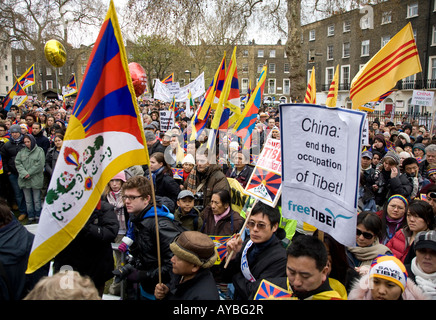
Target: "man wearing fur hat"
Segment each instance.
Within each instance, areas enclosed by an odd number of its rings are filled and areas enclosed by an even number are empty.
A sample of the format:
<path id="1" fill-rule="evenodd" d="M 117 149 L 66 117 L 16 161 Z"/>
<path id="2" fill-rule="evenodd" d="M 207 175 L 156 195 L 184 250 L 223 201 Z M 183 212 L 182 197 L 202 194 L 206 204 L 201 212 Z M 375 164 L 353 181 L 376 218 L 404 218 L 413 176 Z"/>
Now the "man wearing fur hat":
<path id="1" fill-rule="evenodd" d="M 173 276 L 169 284 L 160 283 L 156 285 L 155 292 L 156 299 L 180 300 L 219 300 L 219 296 L 215 281 L 210 269 L 214 264 L 217 258 L 214 242 L 206 235 L 197 231 L 185 231 L 178 236 L 173 243 L 170 244 L 170 248 L 174 255 L 171 259 L 173 270 Z"/>

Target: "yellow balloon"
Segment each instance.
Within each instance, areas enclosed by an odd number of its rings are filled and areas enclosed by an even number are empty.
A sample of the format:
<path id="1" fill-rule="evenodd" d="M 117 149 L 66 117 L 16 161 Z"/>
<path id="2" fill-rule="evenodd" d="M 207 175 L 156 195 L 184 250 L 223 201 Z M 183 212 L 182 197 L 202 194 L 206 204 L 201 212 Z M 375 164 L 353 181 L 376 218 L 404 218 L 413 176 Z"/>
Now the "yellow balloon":
<path id="1" fill-rule="evenodd" d="M 64 47 L 59 41 L 55 40 L 49 40 L 45 45 L 44 49 L 44 53 L 47 60 L 51 65 L 57 68 L 61 67 L 65 64 L 67 55 Z"/>

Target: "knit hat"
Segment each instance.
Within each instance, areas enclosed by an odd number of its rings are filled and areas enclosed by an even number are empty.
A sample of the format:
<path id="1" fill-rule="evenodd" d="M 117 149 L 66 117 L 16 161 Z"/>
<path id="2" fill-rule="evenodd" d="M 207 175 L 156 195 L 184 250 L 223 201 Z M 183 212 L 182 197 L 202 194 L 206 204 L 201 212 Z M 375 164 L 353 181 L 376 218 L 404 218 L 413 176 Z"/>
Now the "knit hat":
<path id="1" fill-rule="evenodd" d="M 12 133 L 21 133 L 21 126 L 17 124 L 15 124 L 11 126 L 9 130 L 11 134 Z"/>
<path id="2" fill-rule="evenodd" d="M 190 164 L 194 164 L 195 166 L 195 161 L 193 155 L 191 154 L 187 154 L 182 161 L 182 165 L 186 163 Z"/>
<path id="3" fill-rule="evenodd" d="M 434 165 L 430 164 L 427 168 L 427 176 L 428 176 L 432 175 L 436 173 L 436 165 Z"/>
<path id="4" fill-rule="evenodd" d="M 423 249 L 427 248 L 432 250 L 436 252 L 436 232 L 435 230 L 432 230 L 428 231 L 422 231 L 417 234 L 414 242 L 415 244 L 415 250 Z"/>
<path id="5" fill-rule="evenodd" d="M 126 176 L 124 171 L 122 171 L 120 172 L 112 178 L 114 180 L 119 179 L 117 180 L 122 180 L 124 183 L 126 180 Z"/>
<path id="6" fill-rule="evenodd" d="M 390 158 L 393 159 L 396 163 L 398 166 L 400 163 L 400 158 L 398 154 L 394 152 L 390 151 L 388 151 L 383 158 L 384 159 Z"/>
<path id="7" fill-rule="evenodd" d="M 373 277 L 384 279 L 392 282 L 398 285 L 402 290 L 404 292 L 407 282 L 407 272 L 405 267 L 403 263 L 397 258 L 393 256 L 387 255 L 381 255 L 373 260 L 369 273 L 369 278 L 375 278 Z"/>
<path id="8" fill-rule="evenodd" d="M 404 203 L 407 208 L 408 204 L 408 200 L 403 196 L 399 194 L 395 194 L 388 198 L 387 203 L 389 204 L 390 201 L 394 199 L 398 199 L 404 202 Z"/>
<path id="9" fill-rule="evenodd" d="M 423 151 L 425 155 L 426 151 L 425 150 L 425 145 L 422 143 L 415 143 L 413 146 L 412 150 L 414 151 L 415 149 L 419 149 Z"/>
<path id="10" fill-rule="evenodd" d="M 386 140 L 383 134 L 377 134 L 374 136 L 374 140 L 378 140 L 381 141 L 385 146 L 386 144 Z"/>
<path id="11" fill-rule="evenodd" d="M 153 132 L 146 130 L 145 131 L 145 137 L 146 141 L 154 141 L 156 138 L 155 134 Z"/>
<path id="12" fill-rule="evenodd" d="M 217 259 L 217 254 L 214 243 L 210 237 L 203 233 L 196 231 L 184 231 L 170 244 L 170 248 L 173 253 L 179 258 L 203 268 L 208 268 L 212 267 L 215 263 Z"/>

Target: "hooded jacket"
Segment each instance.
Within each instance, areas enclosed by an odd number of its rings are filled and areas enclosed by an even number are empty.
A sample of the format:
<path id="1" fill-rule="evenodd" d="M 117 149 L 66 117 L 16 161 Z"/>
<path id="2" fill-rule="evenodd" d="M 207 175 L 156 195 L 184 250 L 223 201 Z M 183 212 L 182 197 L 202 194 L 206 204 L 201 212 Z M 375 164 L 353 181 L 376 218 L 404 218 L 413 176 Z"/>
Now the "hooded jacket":
<path id="1" fill-rule="evenodd" d="M 7 173 L 18 174 L 17 171 L 15 164 L 15 159 L 19 151 L 25 147 L 23 140 L 23 135 L 20 135 L 20 138 L 16 140 L 10 138 L 8 142 L 7 141 L 1 149 L 2 160 L 3 158 L 4 172 Z"/>
<path id="2" fill-rule="evenodd" d="M 44 180 L 44 176 L 45 156 L 44 152 L 42 148 L 36 145 L 35 139 L 32 135 L 28 134 L 24 136 L 27 137 L 31 140 L 31 145 L 30 149 L 26 147 L 22 148 L 17 154 L 15 160 L 15 165 L 19 176 L 18 179 L 18 184 L 20 188 L 42 189 Z M 31 175 L 27 178 L 24 178 L 28 175 Z"/>

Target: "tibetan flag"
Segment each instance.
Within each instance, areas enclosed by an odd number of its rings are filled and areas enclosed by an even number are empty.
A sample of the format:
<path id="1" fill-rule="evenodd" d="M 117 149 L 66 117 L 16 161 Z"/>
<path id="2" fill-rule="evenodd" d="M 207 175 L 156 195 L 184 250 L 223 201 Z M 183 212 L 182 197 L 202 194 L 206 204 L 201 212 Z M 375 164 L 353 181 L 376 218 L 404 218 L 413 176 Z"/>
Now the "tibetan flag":
<path id="1" fill-rule="evenodd" d="M 395 86 L 397 81 L 422 71 L 417 48 L 414 38 L 411 24 L 410 22 L 399 32 L 369 61 L 365 65 L 356 75 L 351 82 L 350 97 L 353 103 L 353 109 L 357 109 L 366 103 L 375 99 Z"/>
<path id="2" fill-rule="evenodd" d="M 3 164 L 1 154 L 0 155 L 0 174 L 3 174 Z"/>
<path id="3" fill-rule="evenodd" d="M 245 107 L 243 112 L 236 123 L 233 130 L 242 140 L 242 144 L 245 148 L 249 148 L 251 143 L 251 136 L 256 124 L 259 109 L 262 103 L 262 99 L 264 88 L 267 71 L 267 66 L 265 65 L 262 70 L 260 75 L 256 86 L 251 95 L 250 99 Z"/>
<path id="4" fill-rule="evenodd" d="M 23 104 L 27 99 L 28 97 L 26 93 L 21 86 L 19 81 L 17 80 L 14 84 L 14 85 L 10 90 L 2 101 L 3 107 L 6 111 L 9 111 L 12 105 L 16 105 L 19 106 Z"/>
<path id="5" fill-rule="evenodd" d="M 34 84 L 35 84 L 34 63 L 29 69 L 27 69 L 25 73 L 18 78 L 18 82 L 19 81 L 22 88 L 25 89 L 30 86 Z"/>
<path id="6" fill-rule="evenodd" d="M 372 112 L 374 111 L 376 107 L 386 99 L 389 95 L 395 91 L 396 91 L 396 89 L 392 89 L 385 93 L 380 96 L 372 101 L 371 101 L 360 107 L 357 109 L 362 110 Z"/>
<path id="7" fill-rule="evenodd" d="M 253 300 L 275 299 L 291 299 L 292 297 L 292 292 L 290 292 L 264 279 L 263 279 L 260 284 L 256 293 Z"/>
<path id="8" fill-rule="evenodd" d="M 217 109 L 216 108 L 224 85 L 226 68 L 225 61 L 226 54 L 224 53 L 222 60 L 206 93 L 202 104 L 204 108 L 202 107 L 199 114 L 198 113 L 198 118 L 201 120 L 207 119 L 206 114 L 208 114 L 209 108 Z"/>
<path id="9" fill-rule="evenodd" d="M 217 262 L 216 260 L 215 265 L 219 265 L 225 257 L 227 253 L 227 242 L 233 237 L 231 236 L 221 236 L 209 235 L 209 236 L 212 240 L 214 242 L 216 251 L 217 251 L 218 257 Z"/>
<path id="10" fill-rule="evenodd" d="M 338 91 L 339 83 L 339 65 L 337 65 L 335 73 L 329 89 L 326 102 L 326 106 L 331 108 L 335 108 L 336 107 Z"/>
<path id="11" fill-rule="evenodd" d="M 76 79 L 74 74 L 72 74 L 72 76 L 69 82 L 63 91 L 63 95 L 64 97 L 69 96 L 73 94 L 77 93 L 77 88 Z"/>
<path id="12" fill-rule="evenodd" d="M 49 185 L 28 263 L 27 273 L 32 273 L 48 262 L 66 247 L 76 236 L 87 222 L 98 203 L 105 187 L 115 175 L 131 166 L 149 164 L 149 158 L 133 84 L 129 72 L 127 58 L 113 1 L 111 0 L 108 11 L 90 56 L 79 92 L 66 132 L 63 144 Z"/>
<path id="13" fill-rule="evenodd" d="M 304 101 L 304 103 L 316 104 L 316 90 L 315 71 L 315 67 L 313 67 L 312 70 L 310 79 L 308 84 Z"/>
<path id="14" fill-rule="evenodd" d="M 206 116 L 204 120 L 199 119 L 198 115 L 201 110 L 202 106 L 200 106 L 200 107 L 196 112 L 192 118 L 191 121 L 191 125 L 192 131 L 191 136 L 191 140 L 196 140 L 204 129 L 205 129 L 208 122 L 208 118 L 209 118 L 211 112 L 211 108 L 210 105 L 207 109 L 207 113 Z M 203 102 L 205 101 L 204 99 Z"/>
<path id="15" fill-rule="evenodd" d="M 172 83 L 174 79 L 174 73 L 171 73 L 170 75 L 165 78 L 161 81 L 162 83 L 167 84 Z"/>

